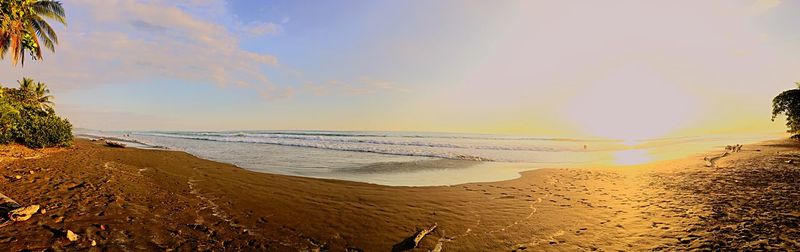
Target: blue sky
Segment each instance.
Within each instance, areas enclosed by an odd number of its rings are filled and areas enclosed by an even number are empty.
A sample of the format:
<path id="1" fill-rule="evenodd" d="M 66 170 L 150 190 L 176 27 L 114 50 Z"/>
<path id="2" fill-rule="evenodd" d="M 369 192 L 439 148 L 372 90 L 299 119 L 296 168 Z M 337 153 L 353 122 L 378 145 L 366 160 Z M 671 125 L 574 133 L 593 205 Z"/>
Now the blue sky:
<path id="1" fill-rule="evenodd" d="M 28 62 L 24 68 L 0 67 L 0 82 L 10 87 L 23 75 L 47 82 L 56 96 L 58 112 L 70 118 L 76 126 L 95 129 L 172 130 L 299 129 L 438 131 L 616 137 L 611 131 L 631 132 L 633 127 L 660 129 L 641 132 L 640 137 L 674 134 L 781 131 L 781 124 L 768 122 L 770 98 L 779 91 L 793 87 L 800 60 L 800 37 L 793 30 L 799 5 L 795 2 L 773 0 L 701 1 L 624 1 L 581 3 L 558 1 L 339 1 L 107 0 L 66 0 L 68 27 L 59 29 L 60 45 L 41 62 Z M 646 99 L 648 90 L 659 90 L 670 97 Z"/>

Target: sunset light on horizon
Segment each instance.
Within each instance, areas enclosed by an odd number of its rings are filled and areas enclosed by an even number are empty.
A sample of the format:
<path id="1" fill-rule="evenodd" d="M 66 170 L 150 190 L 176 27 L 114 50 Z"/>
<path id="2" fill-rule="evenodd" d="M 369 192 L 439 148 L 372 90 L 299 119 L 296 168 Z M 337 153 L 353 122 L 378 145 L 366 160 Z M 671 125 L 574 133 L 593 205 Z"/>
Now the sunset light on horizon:
<path id="1" fill-rule="evenodd" d="M 64 35 L 58 53 L 44 55 L 52 64 L 27 63 L 24 68 L 3 67 L 0 81 L 6 84 L 35 71 L 58 93 L 59 108 L 77 127 L 110 130 L 232 130 L 277 129 L 457 132 L 622 139 L 635 139 L 709 134 L 781 133 L 783 123 L 768 120 L 771 99 L 777 91 L 792 87 L 800 61 L 800 39 L 791 32 L 800 3 L 785 1 L 627 1 L 580 3 L 557 1 L 505 1 L 501 3 L 450 1 L 423 4 L 419 2 L 374 2 L 358 4 L 320 3 L 300 8 L 290 1 L 184 1 L 174 7 L 170 1 L 75 1 L 64 2 L 71 19 L 67 28 L 57 27 Z M 163 46 L 178 42 L 186 44 L 169 50 Z M 313 119 L 303 113 L 315 111 Z M 224 39 L 211 34 L 227 34 Z"/>
<path id="2" fill-rule="evenodd" d="M 0 251 L 395 251 L 800 251 L 800 33 L 800 1 L 778 0 L 490 0 L 0 0 L 0 231 Z"/>

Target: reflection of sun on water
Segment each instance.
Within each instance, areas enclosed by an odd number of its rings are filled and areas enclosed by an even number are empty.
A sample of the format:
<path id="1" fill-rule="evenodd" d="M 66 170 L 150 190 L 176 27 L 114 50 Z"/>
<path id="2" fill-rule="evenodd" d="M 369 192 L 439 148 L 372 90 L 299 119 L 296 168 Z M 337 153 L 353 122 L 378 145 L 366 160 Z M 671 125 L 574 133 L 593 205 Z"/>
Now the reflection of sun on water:
<path id="1" fill-rule="evenodd" d="M 622 144 L 629 147 L 635 146 L 640 144 L 641 141 L 637 140 L 632 140 L 628 139 L 630 140 L 623 140 Z"/>
<path id="2" fill-rule="evenodd" d="M 617 151 L 612 153 L 615 163 L 621 165 L 634 165 L 646 163 L 654 159 L 647 150 L 637 149 L 630 149 L 632 150 Z"/>

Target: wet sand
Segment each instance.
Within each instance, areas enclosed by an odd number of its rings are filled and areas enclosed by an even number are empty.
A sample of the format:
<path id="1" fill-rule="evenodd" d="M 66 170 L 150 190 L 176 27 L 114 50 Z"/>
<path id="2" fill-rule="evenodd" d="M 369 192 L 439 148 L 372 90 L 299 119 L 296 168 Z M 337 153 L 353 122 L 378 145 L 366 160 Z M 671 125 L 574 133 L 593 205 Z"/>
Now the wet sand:
<path id="1" fill-rule="evenodd" d="M 47 210 L 30 219 L 0 228 L 0 247 L 12 250 L 70 249 L 153 250 L 180 248 L 196 250 L 249 249 L 280 251 L 314 250 L 349 251 L 391 251 L 422 228 L 438 223 L 438 228 L 421 241 L 417 250 L 425 251 L 441 247 L 443 251 L 638 250 L 733 249 L 800 249 L 800 144 L 784 140 L 744 146 L 743 151 L 722 159 L 716 168 L 704 167 L 703 153 L 682 159 L 637 166 L 567 169 L 541 169 L 523 173 L 521 178 L 507 181 L 436 187 L 390 187 L 352 182 L 316 179 L 258 173 L 172 151 L 112 148 L 84 140 L 76 140 L 74 147 L 62 150 L 0 152 L 3 159 L 0 171 L 0 191 L 23 205 L 38 204 Z M 80 236 L 72 243 L 65 238 L 68 229 Z"/>

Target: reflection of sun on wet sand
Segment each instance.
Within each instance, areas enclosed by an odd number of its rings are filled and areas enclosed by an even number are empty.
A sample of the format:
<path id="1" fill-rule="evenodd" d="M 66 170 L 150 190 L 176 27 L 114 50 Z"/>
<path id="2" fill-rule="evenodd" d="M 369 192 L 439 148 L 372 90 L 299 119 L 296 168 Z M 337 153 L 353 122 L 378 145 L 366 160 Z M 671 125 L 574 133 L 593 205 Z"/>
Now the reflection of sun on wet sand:
<path id="1" fill-rule="evenodd" d="M 632 165 L 641 164 L 649 162 L 652 158 L 647 150 L 639 150 L 633 149 L 635 150 L 630 150 L 618 151 L 613 153 L 614 159 L 614 163 L 622 165 Z"/>
<path id="2" fill-rule="evenodd" d="M 799 249 L 800 195 L 796 181 L 800 180 L 800 146 L 787 141 L 776 141 L 752 145 L 719 161 L 718 168 L 705 167 L 702 154 L 681 159 L 621 167 L 569 169 L 543 169 L 524 172 L 521 178 L 499 182 L 430 187 L 391 187 L 359 183 L 256 173 L 225 164 L 199 159 L 181 152 L 106 147 L 102 144 L 78 140 L 75 147 L 34 159 L 23 159 L 5 163 L 0 191 L 24 205 L 39 204 L 44 210 L 29 220 L 6 226 L 0 236 L 0 246 L 13 250 L 58 248 L 85 249 L 94 245 L 100 248 L 163 249 L 224 249 L 368 251 L 386 251 L 401 247 L 403 241 L 413 241 L 422 233 L 417 249 L 449 251 L 556 250 L 617 250 L 758 249 Z M 72 243 L 64 237 L 71 230 L 79 237 Z M 630 153 L 629 159 L 636 161 L 639 153 Z"/>

